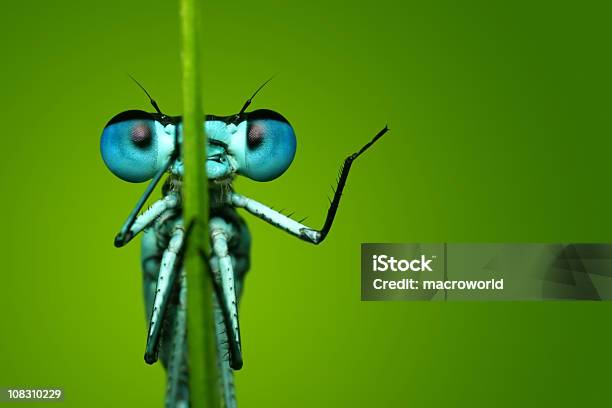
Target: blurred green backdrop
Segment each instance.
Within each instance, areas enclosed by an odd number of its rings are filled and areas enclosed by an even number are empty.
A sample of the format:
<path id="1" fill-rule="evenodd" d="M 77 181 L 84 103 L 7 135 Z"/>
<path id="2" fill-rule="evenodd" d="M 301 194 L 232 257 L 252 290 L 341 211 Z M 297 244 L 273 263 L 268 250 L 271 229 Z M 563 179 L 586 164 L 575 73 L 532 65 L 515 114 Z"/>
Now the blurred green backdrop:
<path id="1" fill-rule="evenodd" d="M 295 165 L 280 179 L 264 185 L 239 179 L 235 188 L 272 206 L 291 208 L 319 227 L 327 208 L 326 195 L 342 160 L 388 122 L 393 131 L 355 165 L 334 229 L 323 246 L 313 247 L 246 215 L 254 237 L 253 260 L 241 309 L 246 366 L 236 376 L 241 407 L 330 406 L 594 406 L 609 398 L 608 366 L 612 365 L 612 303 L 362 303 L 359 299 L 360 242 L 524 242 L 609 241 L 612 222 L 609 212 L 610 133 L 610 11 L 606 2 L 513 1 L 418 2 L 390 0 L 362 3 L 318 0 L 298 3 L 237 1 L 206 4 L 205 107 L 208 113 L 234 114 L 257 85 L 274 73 L 280 74 L 257 98 L 254 106 L 280 110 L 293 124 L 299 139 Z M 125 73 L 138 77 L 168 113 L 181 113 L 178 7 L 177 2 L 103 1 L 10 2 L 3 4 L 2 43 L 3 188 L 2 281 L 0 292 L 0 386 L 64 386 L 67 407 L 163 406 L 164 376 L 161 366 L 147 367 L 142 359 L 146 332 L 141 294 L 138 242 L 118 251 L 112 244 L 114 235 L 144 188 L 117 180 L 105 168 L 99 154 L 99 135 L 108 118 L 127 108 L 149 109 L 146 98 Z"/>

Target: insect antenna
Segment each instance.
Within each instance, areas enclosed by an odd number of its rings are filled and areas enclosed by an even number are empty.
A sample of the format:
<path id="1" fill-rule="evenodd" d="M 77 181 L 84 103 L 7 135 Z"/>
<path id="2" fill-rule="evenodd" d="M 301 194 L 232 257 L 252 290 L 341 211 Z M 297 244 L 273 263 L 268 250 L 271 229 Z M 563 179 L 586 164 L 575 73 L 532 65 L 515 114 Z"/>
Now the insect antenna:
<path id="1" fill-rule="evenodd" d="M 153 107 L 156 111 L 157 113 L 165 117 L 166 115 L 162 113 L 157 103 L 151 96 L 147 91 L 132 75 L 128 74 L 128 75 L 144 92 L 150 100 L 150 102 Z"/>
<path id="2" fill-rule="evenodd" d="M 275 77 L 275 75 L 271 77 L 262 84 L 253 94 L 244 104 L 242 108 L 238 114 L 237 113 L 237 117 L 240 117 L 246 110 L 250 105 L 253 99 L 263 87 Z"/>

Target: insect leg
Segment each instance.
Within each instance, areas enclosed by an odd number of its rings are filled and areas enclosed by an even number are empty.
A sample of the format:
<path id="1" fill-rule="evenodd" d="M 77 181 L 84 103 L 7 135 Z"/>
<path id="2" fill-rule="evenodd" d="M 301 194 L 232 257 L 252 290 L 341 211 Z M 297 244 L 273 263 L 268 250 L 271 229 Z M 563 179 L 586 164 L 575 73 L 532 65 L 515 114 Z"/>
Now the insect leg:
<path id="1" fill-rule="evenodd" d="M 219 298 L 215 292 L 220 291 L 220 276 L 218 258 L 214 255 L 210 260 L 211 270 L 216 290 L 213 294 L 214 317 L 217 357 L 217 365 L 219 372 L 219 377 L 223 392 L 224 402 L 226 408 L 236 408 L 236 402 L 233 372 L 229 365 L 226 361 L 230 353 L 228 336 L 225 321 L 224 314 L 219 303 Z"/>
<path id="2" fill-rule="evenodd" d="M 153 191 L 165 173 L 175 161 L 180 153 L 178 149 L 175 149 L 167 162 L 155 175 L 141 196 L 136 205 L 132 210 L 115 238 L 115 246 L 118 247 L 125 245 L 134 236 L 130 237 L 130 230 L 138 215 L 138 214 Z"/>
<path id="3" fill-rule="evenodd" d="M 167 372 L 167 383 L 166 406 L 169 408 L 182 407 L 188 408 L 189 397 L 186 370 L 186 309 L 187 283 L 185 277 L 184 271 L 181 271 L 180 283 L 179 302 L 176 313 L 174 333 L 172 341 L 172 346 L 168 363 Z"/>
<path id="4" fill-rule="evenodd" d="M 143 292 L 145 307 L 145 316 L 146 322 L 150 321 L 154 298 L 156 290 L 157 282 L 163 251 L 158 244 L 158 236 L 153 228 L 144 230 L 141 242 L 141 259 Z"/>
<path id="5" fill-rule="evenodd" d="M 175 192 L 172 192 L 161 199 L 157 201 L 147 210 L 137 217 L 135 221 L 131 225 L 125 234 L 118 234 L 115 240 L 115 246 L 118 247 L 124 246 L 140 232 L 152 223 L 159 215 L 168 210 L 178 207 L 180 204 L 180 198 L 179 194 Z"/>
<path id="6" fill-rule="evenodd" d="M 181 224 L 177 223 L 172 233 L 168 246 L 163 255 L 157 282 L 157 287 L 153 303 L 153 308 L 151 314 L 150 322 L 144 359 L 148 364 L 152 364 L 157 361 L 157 357 L 159 346 L 159 339 L 165 312 L 168 305 L 170 295 L 177 273 L 176 267 L 177 259 L 182 252 L 184 240 L 184 231 Z"/>
<path id="7" fill-rule="evenodd" d="M 308 227 L 274 210 L 263 204 L 234 192 L 231 193 L 231 204 L 236 207 L 243 208 L 252 214 L 277 227 L 299 238 L 311 243 L 318 244 L 324 240 L 331 229 L 349 173 L 351 167 L 354 161 L 386 133 L 389 129 L 385 126 L 375 137 L 358 151 L 346 158 L 340 170 L 340 174 L 337 187 L 330 205 L 323 227 L 319 230 Z"/>
<path id="8" fill-rule="evenodd" d="M 223 315 L 229 342 L 230 352 L 230 366 L 236 370 L 242 368 L 242 358 L 240 334 L 237 303 L 235 279 L 232 261 L 228 248 L 228 242 L 231 238 L 233 234 L 233 230 L 232 226 L 219 217 L 214 217 L 209 221 L 211 240 L 212 238 L 212 250 L 218 261 L 219 279 L 219 285 L 215 284 L 216 288 L 216 292 Z"/>

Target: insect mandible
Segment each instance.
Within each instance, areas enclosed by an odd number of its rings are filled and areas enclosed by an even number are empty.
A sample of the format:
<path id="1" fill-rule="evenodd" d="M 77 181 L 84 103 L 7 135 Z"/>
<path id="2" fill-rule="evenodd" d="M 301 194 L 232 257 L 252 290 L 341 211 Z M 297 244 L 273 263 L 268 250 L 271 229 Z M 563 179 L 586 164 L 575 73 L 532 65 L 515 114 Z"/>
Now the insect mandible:
<path id="1" fill-rule="evenodd" d="M 151 365 L 160 358 L 167 370 L 168 384 L 166 402 L 168 406 L 188 406 L 188 373 L 186 355 L 186 283 L 182 265 L 182 257 L 187 235 L 181 216 L 181 184 L 183 169 L 181 158 L 182 117 L 165 115 L 141 84 L 134 80 L 147 95 L 155 111 L 128 110 L 115 116 L 106 124 L 101 137 L 101 154 L 106 165 L 114 175 L 126 181 L 135 183 L 151 181 L 115 238 L 115 246 L 121 247 L 143 231 L 141 257 L 144 297 L 149 325 L 144 360 Z M 207 141 L 206 173 L 209 180 L 210 203 L 209 232 L 212 253 L 203 259 L 209 263 L 215 290 L 213 294 L 215 327 L 220 376 L 226 407 L 236 406 L 232 371 L 242 367 L 242 353 L 238 309 L 244 278 L 250 263 L 250 235 L 246 224 L 236 209 L 241 208 L 270 224 L 312 244 L 320 244 L 330 232 L 352 163 L 390 129 L 386 126 L 358 151 L 345 159 L 341 167 L 337 185 L 322 228 L 317 230 L 235 191 L 231 183 L 238 174 L 262 183 L 283 175 L 292 162 L 296 151 L 296 138 L 292 125 L 280 114 L 268 109 L 247 110 L 256 94 L 267 84 L 268 80 L 257 89 L 237 114 L 226 116 L 206 115 L 204 125 Z M 145 202 L 166 173 L 170 173 L 162 187 L 163 197 L 140 214 Z"/>

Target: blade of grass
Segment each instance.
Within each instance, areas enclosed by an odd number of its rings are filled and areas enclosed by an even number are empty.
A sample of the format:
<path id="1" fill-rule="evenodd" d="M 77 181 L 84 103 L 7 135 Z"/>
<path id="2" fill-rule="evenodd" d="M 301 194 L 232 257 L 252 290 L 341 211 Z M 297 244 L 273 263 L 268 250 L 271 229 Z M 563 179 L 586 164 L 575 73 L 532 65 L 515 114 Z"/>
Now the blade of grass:
<path id="1" fill-rule="evenodd" d="M 189 364 L 189 379 L 191 408 L 220 408 L 219 389 L 216 360 L 214 322 L 212 306 L 212 284 L 207 264 L 200 257 L 201 250 L 209 254 L 208 225 L 208 182 L 205 166 L 206 160 L 204 126 L 204 117 L 201 98 L 200 55 L 202 43 L 199 31 L 201 27 L 200 0 L 181 0 L 182 60 L 183 122 L 183 139 L 182 150 L 184 169 L 183 190 L 183 211 L 184 225 L 191 228 L 189 237 L 185 262 L 187 277 L 187 312 Z"/>

